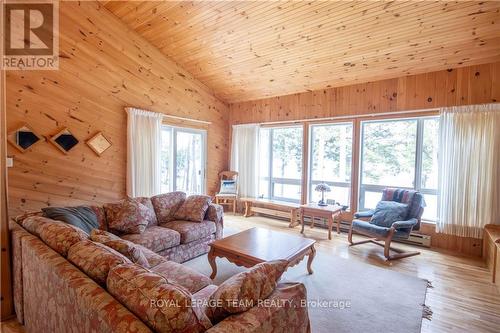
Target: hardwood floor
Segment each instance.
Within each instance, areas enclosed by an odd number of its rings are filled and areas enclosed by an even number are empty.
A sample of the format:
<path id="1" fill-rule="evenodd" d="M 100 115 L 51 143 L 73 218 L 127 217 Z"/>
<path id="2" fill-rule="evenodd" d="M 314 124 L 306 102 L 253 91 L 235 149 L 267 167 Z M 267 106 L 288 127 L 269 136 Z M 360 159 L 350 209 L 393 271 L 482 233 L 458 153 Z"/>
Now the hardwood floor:
<path id="1" fill-rule="evenodd" d="M 382 255 L 383 249 L 377 245 L 367 244 L 349 247 L 346 233 L 332 233 L 333 239 L 329 241 L 327 237 L 327 229 L 317 228 L 312 229 L 306 226 L 305 231 L 305 236 L 317 240 L 316 248 L 318 252 L 322 252 L 373 265 L 430 280 L 433 287 L 428 289 L 426 300 L 426 305 L 430 307 L 433 312 L 431 321 L 424 319 L 422 323 L 422 333 L 435 332 L 496 332 L 500 332 L 500 290 L 490 282 L 490 274 L 482 258 L 459 256 L 442 250 L 438 251 L 404 244 L 394 243 L 395 247 L 407 250 L 420 251 L 422 255 L 391 262 L 385 262 Z M 225 214 L 225 226 L 242 230 L 253 227 L 265 227 L 284 232 L 299 234 L 301 227 L 288 228 L 288 222 L 256 216 L 247 218 Z M 359 239 L 363 236 L 354 235 L 353 239 Z"/>
<path id="2" fill-rule="evenodd" d="M 433 287 L 428 289 L 426 303 L 433 312 L 431 321 L 424 319 L 422 325 L 422 333 L 433 332 L 499 332 L 500 324 L 500 290 L 490 282 L 490 275 L 483 261 L 479 258 L 460 256 L 450 253 L 395 243 L 396 247 L 408 250 L 421 250 L 421 255 L 388 263 L 383 260 L 381 248 L 375 245 L 367 244 L 349 248 L 347 240 L 347 234 L 343 233 L 339 235 L 334 232 L 332 241 L 327 239 L 327 230 L 322 228 L 309 229 L 306 225 L 305 232 L 306 237 L 317 239 L 317 251 L 373 265 L 430 280 Z M 283 232 L 299 234 L 301 227 L 289 228 L 287 222 L 258 216 L 246 218 L 242 216 L 226 214 L 225 219 L 225 226 L 235 229 L 243 230 L 253 227 L 264 227 Z M 9 333 L 20 333 L 24 332 L 23 328 L 14 319 L 1 323 L 2 332 Z"/>

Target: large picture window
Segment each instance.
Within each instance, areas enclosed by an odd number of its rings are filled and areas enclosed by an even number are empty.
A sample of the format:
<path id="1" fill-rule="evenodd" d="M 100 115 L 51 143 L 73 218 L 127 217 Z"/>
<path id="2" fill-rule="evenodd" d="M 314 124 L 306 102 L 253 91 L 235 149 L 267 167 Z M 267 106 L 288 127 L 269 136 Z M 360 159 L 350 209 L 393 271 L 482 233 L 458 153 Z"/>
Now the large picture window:
<path id="1" fill-rule="evenodd" d="M 423 218 L 429 220 L 437 220 L 437 185 L 438 169 L 437 165 L 438 143 L 438 133 L 439 121 L 437 117 L 371 121 L 362 121 L 361 126 L 362 131 L 361 146 L 361 160 L 359 198 L 359 210 L 374 208 L 380 199 L 382 190 L 387 187 L 395 187 L 420 190 L 424 195 L 426 203 Z"/>
<path id="2" fill-rule="evenodd" d="M 189 194 L 205 194 L 205 188 L 206 138 L 206 131 L 192 129 L 167 126 L 163 126 L 161 136 L 161 189 L 162 193 L 173 191 L 183 191 Z"/>
<path id="3" fill-rule="evenodd" d="M 317 203 L 322 195 L 314 190 L 315 186 L 320 183 L 327 183 L 333 191 L 325 194 L 327 199 L 332 199 L 341 204 L 349 206 L 350 202 L 351 184 L 352 144 L 353 127 L 352 123 L 340 123 L 336 124 L 326 124 L 310 125 L 310 132 L 309 183 L 309 201 Z"/>
<path id="4" fill-rule="evenodd" d="M 303 127 L 291 126 L 293 127 L 263 128 L 260 131 L 260 140 L 259 197 L 283 201 L 300 202 L 301 196 L 302 162 L 303 136 Z"/>

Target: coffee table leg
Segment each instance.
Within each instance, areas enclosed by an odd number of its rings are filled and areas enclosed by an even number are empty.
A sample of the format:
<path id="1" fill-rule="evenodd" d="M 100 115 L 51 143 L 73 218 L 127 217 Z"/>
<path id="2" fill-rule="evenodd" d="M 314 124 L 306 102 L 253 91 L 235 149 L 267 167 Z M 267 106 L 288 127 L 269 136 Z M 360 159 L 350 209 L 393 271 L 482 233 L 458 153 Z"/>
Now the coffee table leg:
<path id="1" fill-rule="evenodd" d="M 208 260 L 210 265 L 212 269 L 212 273 L 210 277 L 212 279 L 214 279 L 217 273 L 216 258 L 214 251 L 215 252 L 213 248 L 211 248 L 208 254 Z"/>
<path id="2" fill-rule="evenodd" d="M 315 251 L 314 245 L 311 245 L 310 250 L 310 252 L 308 256 L 307 269 L 309 274 L 313 274 L 312 266 L 312 262 L 316 254 L 316 249 Z"/>

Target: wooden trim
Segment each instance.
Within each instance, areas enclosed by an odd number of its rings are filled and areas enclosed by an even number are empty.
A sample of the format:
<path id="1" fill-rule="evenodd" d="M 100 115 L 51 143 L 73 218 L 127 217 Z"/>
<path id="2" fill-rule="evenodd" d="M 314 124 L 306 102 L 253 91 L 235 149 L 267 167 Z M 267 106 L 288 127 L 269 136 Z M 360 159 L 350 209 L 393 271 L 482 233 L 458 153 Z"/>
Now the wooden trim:
<path id="1" fill-rule="evenodd" d="M 309 129 L 309 125 L 306 121 L 303 125 L 303 133 L 302 164 L 302 168 L 301 191 L 301 204 L 304 204 L 308 202 L 309 174 L 309 158 L 310 142 Z"/>
<path id="2" fill-rule="evenodd" d="M 1 139 L 0 142 L 0 194 L 1 199 L 0 206 L 0 231 L 1 253 L 0 257 L 1 275 L 1 308 L 0 319 L 3 320 L 13 315 L 14 311 L 13 307 L 12 288 L 12 278 L 11 273 L 12 269 L 11 262 L 11 255 L 8 222 L 8 206 L 7 185 L 8 187 L 6 162 L 7 154 L 6 99 L 6 74 L 4 70 L 1 70 L 1 104 L 0 125 L 1 123 L 0 134 Z"/>
<path id="3" fill-rule="evenodd" d="M 350 205 L 349 210 L 353 213 L 357 211 L 358 205 L 359 182 L 360 174 L 360 151 L 361 147 L 360 144 L 360 122 L 357 118 L 353 123 L 353 134 L 352 151 L 351 182 L 351 190 Z"/>

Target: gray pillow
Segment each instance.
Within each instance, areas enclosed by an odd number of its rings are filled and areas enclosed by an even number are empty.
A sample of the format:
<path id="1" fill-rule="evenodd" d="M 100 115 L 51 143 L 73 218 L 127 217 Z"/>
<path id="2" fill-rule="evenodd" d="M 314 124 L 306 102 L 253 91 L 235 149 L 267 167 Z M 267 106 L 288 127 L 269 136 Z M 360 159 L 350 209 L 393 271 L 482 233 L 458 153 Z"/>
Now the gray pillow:
<path id="1" fill-rule="evenodd" d="M 378 226 L 390 228 L 394 222 L 399 221 L 405 220 L 407 215 L 408 205 L 392 201 L 380 201 L 377 205 L 374 212 L 372 217 L 370 223 Z"/>
<path id="2" fill-rule="evenodd" d="M 78 206 L 76 207 L 52 207 L 42 208 L 43 213 L 45 217 L 56 220 L 64 222 L 79 228 L 86 232 L 90 234 L 91 230 L 94 229 L 99 228 L 98 218 L 94 211 L 90 207 L 84 206 Z"/>

